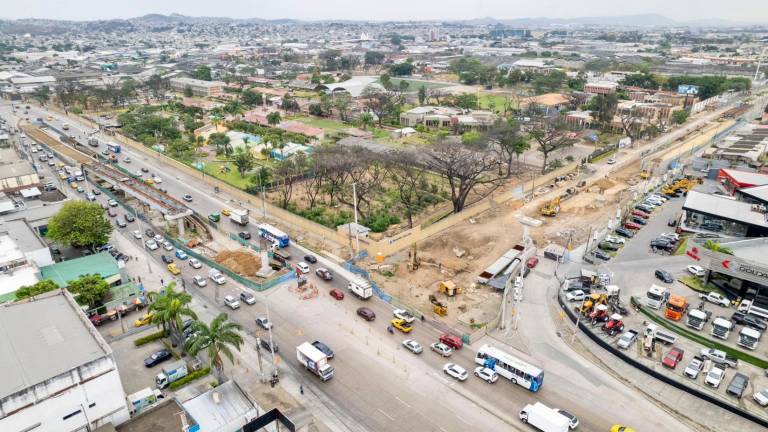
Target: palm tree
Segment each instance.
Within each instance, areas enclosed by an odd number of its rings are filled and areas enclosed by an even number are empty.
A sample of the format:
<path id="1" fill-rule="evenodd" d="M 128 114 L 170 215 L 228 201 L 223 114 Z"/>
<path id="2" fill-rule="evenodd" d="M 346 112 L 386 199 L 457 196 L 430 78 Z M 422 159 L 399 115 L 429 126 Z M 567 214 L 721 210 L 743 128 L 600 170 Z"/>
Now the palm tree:
<path id="1" fill-rule="evenodd" d="M 182 317 L 189 317 L 193 319 L 197 319 L 197 315 L 188 306 L 191 301 L 191 296 L 184 292 L 177 292 L 174 290 L 175 282 L 171 282 L 160 295 L 149 297 L 155 297 L 155 301 L 149 306 L 149 311 L 153 313 L 152 319 L 152 323 L 166 331 L 170 330 L 171 338 L 179 341 L 183 324 Z"/>
<path id="2" fill-rule="evenodd" d="M 270 126 L 274 126 L 278 125 L 281 121 L 281 116 L 279 112 L 275 111 L 270 113 L 267 116 L 267 121 Z"/>
<path id="3" fill-rule="evenodd" d="M 232 347 L 239 351 L 242 344 L 244 343 L 243 338 L 239 332 L 243 328 L 238 324 L 233 322 L 229 322 L 226 314 L 222 313 L 212 320 L 209 325 L 199 321 L 195 322 L 192 326 L 193 335 L 186 345 L 187 352 L 194 356 L 198 354 L 201 350 L 206 350 L 207 355 L 210 367 L 214 370 L 220 382 L 224 367 L 222 354 L 234 363 Z"/>

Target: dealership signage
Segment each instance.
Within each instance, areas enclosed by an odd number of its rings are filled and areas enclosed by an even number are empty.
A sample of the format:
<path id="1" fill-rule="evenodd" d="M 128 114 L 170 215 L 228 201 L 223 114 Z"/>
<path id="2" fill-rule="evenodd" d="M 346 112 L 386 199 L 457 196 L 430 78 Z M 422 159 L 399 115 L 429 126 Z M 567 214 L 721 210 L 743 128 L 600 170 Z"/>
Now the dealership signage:
<path id="1" fill-rule="evenodd" d="M 708 258 L 709 264 L 708 266 L 709 270 L 752 282 L 764 285 L 768 285 L 768 267 L 754 262 L 738 258 L 734 256 L 712 251 L 707 249 L 695 247 L 687 251 L 687 255 L 691 258 L 698 261 L 704 258 Z"/>

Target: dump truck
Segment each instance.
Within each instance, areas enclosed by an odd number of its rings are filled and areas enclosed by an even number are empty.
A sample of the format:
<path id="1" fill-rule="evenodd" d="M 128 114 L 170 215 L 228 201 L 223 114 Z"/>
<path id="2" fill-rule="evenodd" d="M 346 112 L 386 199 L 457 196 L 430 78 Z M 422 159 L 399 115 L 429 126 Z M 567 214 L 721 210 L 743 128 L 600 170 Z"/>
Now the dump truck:
<path id="1" fill-rule="evenodd" d="M 297 361 L 308 370 L 319 377 L 323 381 L 328 381 L 334 376 L 334 368 L 328 364 L 328 356 L 308 342 L 305 342 L 297 347 Z"/>
<path id="2" fill-rule="evenodd" d="M 182 360 L 180 360 L 165 366 L 162 368 L 162 372 L 155 377 L 156 386 L 160 389 L 162 389 L 168 386 L 172 383 L 188 375 L 189 371 L 186 361 Z"/>

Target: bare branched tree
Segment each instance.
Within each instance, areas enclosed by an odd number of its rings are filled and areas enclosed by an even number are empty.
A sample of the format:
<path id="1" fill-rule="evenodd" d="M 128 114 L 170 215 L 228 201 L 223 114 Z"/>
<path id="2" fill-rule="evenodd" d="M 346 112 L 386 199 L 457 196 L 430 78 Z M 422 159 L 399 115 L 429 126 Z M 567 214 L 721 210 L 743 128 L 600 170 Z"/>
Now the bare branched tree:
<path id="1" fill-rule="evenodd" d="M 566 122 L 561 117 L 555 118 L 545 118 L 534 125 L 530 132 L 530 137 L 538 143 L 538 150 L 543 154 L 543 164 L 541 172 L 543 174 L 546 172 L 549 156 L 554 152 L 574 145 L 577 140 L 571 136 L 570 130 Z"/>
<path id="2" fill-rule="evenodd" d="M 398 197 L 405 210 L 409 228 L 413 228 L 413 214 L 418 201 L 418 189 L 420 184 L 424 182 L 425 178 L 425 172 L 418 160 L 417 155 L 412 152 L 406 151 L 399 151 L 389 154 L 386 160 L 386 168 L 388 179 L 394 183 L 398 193 Z"/>

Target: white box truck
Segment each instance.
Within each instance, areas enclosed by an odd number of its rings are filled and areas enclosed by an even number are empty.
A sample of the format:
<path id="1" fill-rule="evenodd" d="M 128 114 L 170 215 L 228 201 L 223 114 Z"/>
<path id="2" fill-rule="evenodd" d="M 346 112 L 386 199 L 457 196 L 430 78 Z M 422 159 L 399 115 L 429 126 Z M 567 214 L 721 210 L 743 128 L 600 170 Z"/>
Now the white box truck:
<path id="1" fill-rule="evenodd" d="M 348 284 L 347 289 L 352 293 L 361 299 L 368 300 L 373 294 L 372 286 L 369 282 L 363 279 L 359 278 L 353 278 Z"/>
<path id="2" fill-rule="evenodd" d="M 664 302 L 666 302 L 669 296 L 669 292 L 668 288 L 659 286 L 654 284 L 648 290 L 646 296 L 646 306 L 654 309 L 659 310 Z"/>
<path id="3" fill-rule="evenodd" d="M 137 392 L 127 396 L 129 411 L 132 414 L 136 414 L 153 405 L 164 398 L 164 396 L 160 390 L 147 387 Z"/>
<path id="4" fill-rule="evenodd" d="M 230 220 L 235 223 L 244 226 L 248 224 L 248 217 L 249 213 L 248 210 L 232 209 L 230 215 Z"/>
<path id="5" fill-rule="evenodd" d="M 297 361 L 308 370 L 319 377 L 323 381 L 329 381 L 333 376 L 334 372 L 334 368 L 328 364 L 328 357 L 322 352 L 309 343 L 305 342 L 297 347 Z"/>
<path id="6" fill-rule="evenodd" d="M 161 373 L 156 376 L 155 381 L 158 388 L 162 389 L 174 382 L 188 375 L 188 369 L 186 361 L 182 360 L 180 360 L 163 367 Z"/>
<path id="7" fill-rule="evenodd" d="M 543 432 L 568 432 L 570 422 L 567 418 L 555 410 L 537 401 L 534 405 L 527 405 L 521 410 L 519 415 L 522 422 L 533 426 Z"/>

